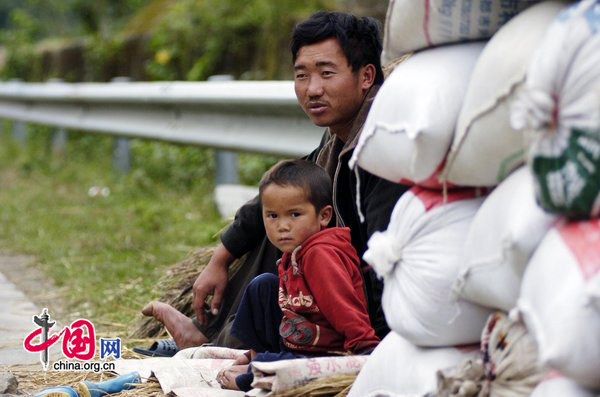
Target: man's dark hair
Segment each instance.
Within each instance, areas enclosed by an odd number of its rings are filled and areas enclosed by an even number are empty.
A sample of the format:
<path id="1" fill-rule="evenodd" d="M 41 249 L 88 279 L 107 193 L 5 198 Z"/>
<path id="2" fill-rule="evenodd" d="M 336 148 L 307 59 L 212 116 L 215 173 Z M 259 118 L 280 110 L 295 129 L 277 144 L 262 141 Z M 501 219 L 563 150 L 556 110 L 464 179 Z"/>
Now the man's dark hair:
<path id="1" fill-rule="evenodd" d="M 295 63 L 298 51 L 304 46 L 317 43 L 327 39 L 333 38 L 337 40 L 354 73 L 361 67 L 372 63 L 376 68 L 375 84 L 382 84 L 384 79 L 380 58 L 382 49 L 382 41 L 379 23 L 376 19 L 368 17 L 357 17 L 346 13 L 321 11 L 314 14 L 308 19 L 296 25 L 292 36 L 291 49 L 293 61 Z"/>
<path id="2" fill-rule="evenodd" d="M 262 195 L 265 189 L 270 185 L 275 184 L 279 186 L 289 186 L 298 187 L 304 190 L 309 201 L 315 208 L 317 213 L 326 206 L 332 204 L 332 184 L 331 179 L 325 170 L 316 164 L 306 160 L 284 160 L 275 165 L 263 175 L 259 185 L 259 194 L 262 202 Z"/>

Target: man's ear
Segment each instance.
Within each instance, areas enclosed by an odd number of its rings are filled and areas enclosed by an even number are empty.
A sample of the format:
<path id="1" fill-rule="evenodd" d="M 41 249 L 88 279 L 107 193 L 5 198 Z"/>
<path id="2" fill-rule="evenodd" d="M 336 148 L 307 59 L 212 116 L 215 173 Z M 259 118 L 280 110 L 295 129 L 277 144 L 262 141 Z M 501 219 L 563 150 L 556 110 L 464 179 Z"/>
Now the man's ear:
<path id="1" fill-rule="evenodd" d="M 321 209 L 318 216 L 319 218 L 319 222 L 321 226 L 321 228 L 326 228 L 330 221 L 331 221 L 333 214 L 333 208 L 331 205 L 327 205 Z"/>
<path id="2" fill-rule="evenodd" d="M 375 66 L 372 64 L 368 64 L 360 68 L 361 88 L 366 91 L 374 84 L 376 73 Z"/>

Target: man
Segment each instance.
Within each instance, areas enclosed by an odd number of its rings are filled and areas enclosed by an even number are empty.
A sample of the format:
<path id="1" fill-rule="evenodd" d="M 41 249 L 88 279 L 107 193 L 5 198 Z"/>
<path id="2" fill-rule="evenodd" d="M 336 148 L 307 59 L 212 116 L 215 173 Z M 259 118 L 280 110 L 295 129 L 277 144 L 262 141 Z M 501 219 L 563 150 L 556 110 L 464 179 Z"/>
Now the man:
<path id="1" fill-rule="evenodd" d="M 299 104 L 314 124 L 327 128 L 320 145 L 306 158 L 325 168 L 333 181 L 333 200 L 336 225 L 350 227 L 352 243 L 361 258 L 368 240 L 373 232 L 386 229 L 394 204 L 408 187 L 383 180 L 359 169 L 356 173 L 349 169 L 348 162 L 357 143 L 361 129 L 376 92 L 384 80 L 380 63 L 381 37 L 377 21 L 336 12 L 319 12 L 297 25 L 293 33 L 291 48 L 295 77 L 295 91 Z M 221 241 L 208 264 L 195 281 L 193 289 L 193 306 L 197 320 L 190 319 L 165 303 L 152 302 L 143 309 L 143 313 L 162 322 L 169 331 L 180 349 L 208 342 L 230 347 L 242 347 L 239 342 L 229 335 L 229 328 L 245 287 L 252 278 L 264 272 L 277 273 L 275 262 L 280 253 L 266 240 L 259 201 L 254 199 L 239 209 L 234 221 L 221 237 Z M 381 308 L 382 284 L 365 264 L 363 268 L 371 322 L 379 338 L 389 332 Z M 228 282 L 228 267 L 234 260 L 247 254 L 238 272 Z M 205 311 L 205 299 L 212 294 L 210 309 Z M 357 193 L 357 175 L 360 181 Z M 364 213 L 364 222 L 359 221 Z"/>

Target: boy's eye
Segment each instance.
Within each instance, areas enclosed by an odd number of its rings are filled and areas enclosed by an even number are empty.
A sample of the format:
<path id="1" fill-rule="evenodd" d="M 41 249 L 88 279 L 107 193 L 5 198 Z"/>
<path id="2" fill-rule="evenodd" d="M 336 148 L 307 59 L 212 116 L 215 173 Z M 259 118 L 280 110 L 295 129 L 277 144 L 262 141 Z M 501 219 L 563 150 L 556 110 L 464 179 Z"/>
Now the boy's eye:
<path id="1" fill-rule="evenodd" d="M 277 217 L 277 215 L 273 213 L 269 213 L 265 216 L 269 219 L 276 219 Z"/>
<path id="2" fill-rule="evenodd" d="M 297 212 L 293 212 L 292 215 L 292 217 L 297 217 L 301 216 L 301 213 Z"/>

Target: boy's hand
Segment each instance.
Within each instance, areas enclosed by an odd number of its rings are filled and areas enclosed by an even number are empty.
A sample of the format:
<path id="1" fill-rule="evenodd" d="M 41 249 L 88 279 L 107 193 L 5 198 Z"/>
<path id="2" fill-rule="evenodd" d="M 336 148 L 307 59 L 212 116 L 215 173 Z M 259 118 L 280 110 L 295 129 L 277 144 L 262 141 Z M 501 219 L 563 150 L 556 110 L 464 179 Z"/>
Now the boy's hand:
<path id="1" fill-rule="evenodd" d="M 193 287 L 193 297 L 192 306 L 196 315 L 197 321 L 204 325 L 208 323 L 208 317 L 205 311 L 205 303 L 206 299 L 209 295 L 213 296 L 210 306 L 210 314 L 217 315 L 222 302 L 224 292 L 228 282 L 228 267 L 234 259 L 234 258 L 221 243 L 216 249 L 208 264 L 195 281 Z"/>

